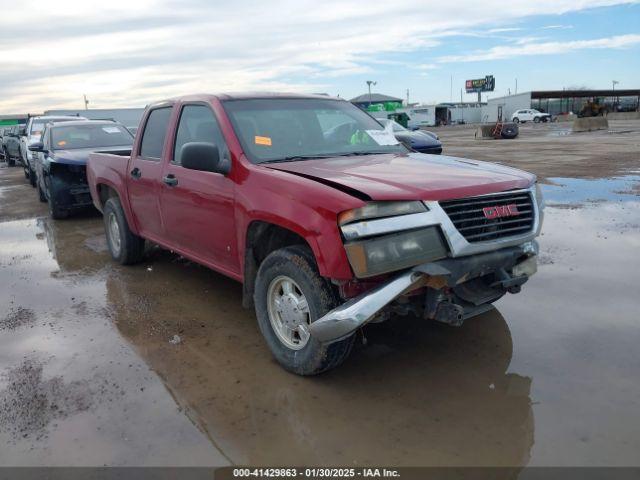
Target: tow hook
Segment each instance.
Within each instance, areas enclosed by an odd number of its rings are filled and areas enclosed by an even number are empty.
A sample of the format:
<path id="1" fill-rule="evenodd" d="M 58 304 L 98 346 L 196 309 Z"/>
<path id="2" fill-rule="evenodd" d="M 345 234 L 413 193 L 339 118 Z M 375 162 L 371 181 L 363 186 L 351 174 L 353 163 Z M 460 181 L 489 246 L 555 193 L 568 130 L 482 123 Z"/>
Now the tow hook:
<path id="1" fill-rule="evenodd" d="M 495 272 L 496 281 L 495 281 L 490 285 L 493 289 L 498 287 L 506 290 L 510 293 L 515 294 L 521 292 L 521 286 L 528 280 L 528 276 L 524 275 L 518 276 L 512 276 L 504 269 L 500 269 Z"/>

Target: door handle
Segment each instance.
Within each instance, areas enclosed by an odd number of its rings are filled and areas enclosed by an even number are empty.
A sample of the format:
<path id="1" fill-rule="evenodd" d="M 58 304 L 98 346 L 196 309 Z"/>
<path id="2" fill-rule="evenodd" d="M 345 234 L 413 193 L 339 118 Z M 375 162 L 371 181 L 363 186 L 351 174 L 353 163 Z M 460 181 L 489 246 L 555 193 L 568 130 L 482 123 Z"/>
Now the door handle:
<path id="1" fill-rule="evenodd" d="M 173 174 L 169 174 L 163 178 L 163 182 L 167 185 L 172 187 L 177 185 L 178 184 L 178 180 Z"/>
<path id="2" fill-rule="evenodd" d="M 139 179 L 142 175 L 142 173 L 140 169 L 136 167 L 132 170 L 131 170 L 130 174 L 133 179 Z"/>

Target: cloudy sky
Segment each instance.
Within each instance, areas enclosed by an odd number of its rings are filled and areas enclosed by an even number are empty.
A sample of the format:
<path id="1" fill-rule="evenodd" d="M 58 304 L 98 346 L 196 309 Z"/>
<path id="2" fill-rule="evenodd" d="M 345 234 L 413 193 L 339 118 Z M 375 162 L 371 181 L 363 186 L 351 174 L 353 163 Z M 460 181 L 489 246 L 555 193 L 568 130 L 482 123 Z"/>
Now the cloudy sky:
<path id="1" fill-rule="evenodd" d="M 83 0 L 0 0 L 0 113 L 34 112 L 52 108 L 82 108 L 82 94 L 87 94 L 91 107 L 143 106 L 148 102 L 185 93 L 252 90 L 323 92 L 348 98 L 366 92 L 366 79 L 378 81 L 373 90 L 405 98 L 409 88 L 411 101 L 459 101 L 465 79 L 496 75 L 496 96 L 514 91 L 517 77 L 519 91 L 573 87 L 610 88 L 612 79 L 620 82 L 617 88 L 640 88 L 640 1 L 593 0 L 469 0 L 390 0 L 380 1 L 322 0 L 226 1 L 208 0 Z"/>

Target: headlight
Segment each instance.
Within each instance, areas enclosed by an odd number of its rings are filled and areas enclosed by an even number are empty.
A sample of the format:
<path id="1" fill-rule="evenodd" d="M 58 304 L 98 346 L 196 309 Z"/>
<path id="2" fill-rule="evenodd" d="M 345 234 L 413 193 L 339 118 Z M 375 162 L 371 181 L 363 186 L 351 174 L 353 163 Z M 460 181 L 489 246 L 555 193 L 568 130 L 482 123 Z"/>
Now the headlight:
<path id="1" fill-rule="evenodd" d="M 413 266 L 443 258 L 447 256 L 447 248 L 438 227 L 433 226 L 411 231 L 396 233 L 370 239 L 345 244 L 347 256 L 356 277 L 363 278 L 400 270 Z"/>
<path id="2" fill-rule="evenodd" d="M 338 222 L 341 226 L 346 224 L 365 219 L 380 218 L 418 213 L 427 211 L 426 205 L 419 201 L 397 202 L 372 202 L 362 207 L 342 212 L 338 217 Z"/>

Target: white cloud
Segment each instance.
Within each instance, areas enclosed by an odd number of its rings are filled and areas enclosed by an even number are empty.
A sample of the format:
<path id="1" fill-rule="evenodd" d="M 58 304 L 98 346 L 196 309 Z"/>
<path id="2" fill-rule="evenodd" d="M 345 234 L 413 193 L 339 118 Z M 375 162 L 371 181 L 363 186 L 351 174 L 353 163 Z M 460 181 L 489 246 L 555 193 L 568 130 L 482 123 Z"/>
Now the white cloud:
<path id="1" fill-rule="evenodd" d="M 556 41 L 537 43 L 533 42 L 512 46 L 499 46 L 486 50 L 478 51 L 463 55 L 442 56 L 436 60 L 441 63 L 462 62 L 472 62 L 496 60 L 517 57 L 535 55 L 564 54 L 580 50 L 591 49 L 617 49 L 629 47 L 640 44 L 640 34 L 629 34 L 589 40 L 581 40 L 561 42 Z"/>
<path id="2" fill-rule="evenodd" d="M 556 24 L 554 25 L 549 25 L 541 27 L 543 29 L 572 29 L 573 27 L 573 25 Z"/>
<path id="3" fill-rule="evenodd" d="M 503 28 L 493 28 L 486 31 L 489 33 L 503 33 L 521 31 L 522 29 L 523 28 L 513 27 L 505 27 Z"/>
<path id="4" fill-rule="evenodd" d="M 139 105 L 161 98 L 196 91 L 267 89 L 338 93 L 339 78 L 347 75 L 372 74 L 399 69 L 425 74 L 430 69 L 411 69 L 388 58 L 403 52 L 419 52 L 422 56 L 436 47 L 446 48 L 449 39 L 458 35 L 473 35 L 479 29 L 489 29 L 496 33 L 514 31 L 514 27 L 503 27 L 533 15 L 558 14 L 600 6 L 629 3 L 625 0 L 530 0 L 434 2 L 423 8 L 416 8 L 415 0 L 371 1 L 365 5 L 354 0 L 278 0 L 267 2 L 252 0 L 229 2 L 218 0 L 111 0 L 104 2 L 61 0 L 50 2 L 24 0 L 3 11 L 0 20 L 0 50 L 4 53 L 0 73 L 0 111 L 35 111 L 56 107 L 80 105 L 85 92 L 94 106 Z M 491 55 L 511 55 L 510 51 L 491 49 Z M 536 48 L 526 44 L 514 47 L 518 52 Z M 29 25 L 38 25 L 25 37 L 26 18 Z M 543 49 L 560 49 L 550 42 Z M 606 48 L 595 45 L 579 48 Z M 479 60 L 475 53 L 470 61 Z"/>

